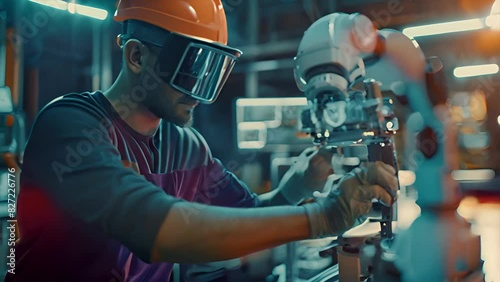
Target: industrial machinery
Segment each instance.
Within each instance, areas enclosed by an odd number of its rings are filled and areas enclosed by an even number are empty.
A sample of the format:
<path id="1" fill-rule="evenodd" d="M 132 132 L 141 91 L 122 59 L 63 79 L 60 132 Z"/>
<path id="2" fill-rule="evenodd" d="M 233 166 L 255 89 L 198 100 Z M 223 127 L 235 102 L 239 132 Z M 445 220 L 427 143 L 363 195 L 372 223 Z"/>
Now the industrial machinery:
<path id="1" fill-rule="evenodd" d="M 302 38 L 296 58 L 295 79 L 300 90 L 304 92 L 309 106 L 302 114 L 303 128 L 313 137 L 316 144 L 335 148 L 339 157 L 349 160 L 350 166 L 362 165 L 366 161 L 382 161 L 397 167 L 392 136 L 398 128 L 397 119 L 392 115 L 391 100 L 383 102 L 381 90 L 390 90 L 399 97 L 405 97 L 414 112 L 412 119 L 408 121 L 405 156 L 406 163 L 416 174 L 415 186 L 418 193 L 417 203 L 421 209 L 421 214 L 407 230 L 394 236 L 392 230 L 396 207 L 382 209 L 382 216 L 378 219 L 381 229 L 378 235 L 358 238 L 338 236 L 339 281 L 482 281 L 479 237 L 471 233 L 469 224 L 455 212 L 461 198 L 457 184 L 451 177 L 451 172 L 458 165 L 454 129 L 451 123 L 446 105 L 447 96 L 441 62 L 436 58 L 426 59 L 416 42 L 395 30 L 377 30 L 369 19 L 363 15 L 335 13 L 319 19 L 309 27 Z M 363 252 L 371 245 L 373 252 Z M 335 281 L 323 279 L 317 281 Z"/>

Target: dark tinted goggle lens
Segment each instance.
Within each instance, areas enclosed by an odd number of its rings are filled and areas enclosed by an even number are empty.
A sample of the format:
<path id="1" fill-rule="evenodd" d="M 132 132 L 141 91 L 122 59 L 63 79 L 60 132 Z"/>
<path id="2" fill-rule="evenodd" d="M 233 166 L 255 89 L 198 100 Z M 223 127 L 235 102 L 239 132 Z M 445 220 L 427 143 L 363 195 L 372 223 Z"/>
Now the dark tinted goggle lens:
<path id="1" fill-rule="evenodd" d="M 235 55 L 225 52 L 219 49 L 206 46 L 200 44 L 192 43 L 187 48 L 179 64 L 177 69 L 173 75 L 170 85 L 180 91 L 206 103 L 211 103 L 216 99 L 229 75 L 234 65 L 237 58 Z"/>

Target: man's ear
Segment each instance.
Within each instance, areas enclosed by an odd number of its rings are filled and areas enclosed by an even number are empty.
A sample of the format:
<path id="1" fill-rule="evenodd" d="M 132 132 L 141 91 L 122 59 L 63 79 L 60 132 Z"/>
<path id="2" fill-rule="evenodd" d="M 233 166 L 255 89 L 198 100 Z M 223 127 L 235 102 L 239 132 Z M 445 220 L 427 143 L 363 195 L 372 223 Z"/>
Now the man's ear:
<path id="1" fill-rule="evenodd" d="M 133 73 L 138 74 L 140 73 L 143 66 L 143 61 L 144 57 L 143 57 L 146 46 L 145 46 L 138 40 L 134 39 L 130 39 L 124 44 L 123 49 L 124 57 L 124 61 L 127 66 Z"/>

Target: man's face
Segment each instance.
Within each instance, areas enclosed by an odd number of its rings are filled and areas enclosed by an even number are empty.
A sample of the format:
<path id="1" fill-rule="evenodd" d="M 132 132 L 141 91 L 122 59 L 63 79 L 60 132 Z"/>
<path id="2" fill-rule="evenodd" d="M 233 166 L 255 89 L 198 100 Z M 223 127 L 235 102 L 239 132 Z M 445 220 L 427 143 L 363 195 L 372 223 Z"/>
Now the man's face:
<path id="1" fill-rule="evenodd" d="M 151 112 L 158 117 L 175 124 L 179 126 L 184 126 L 188 127 L 192 125 L 194 109 L 199 103 L 197 100 L 172 88 L 164 82 L 160 80 L 158 85 L 159 86 L 149 92 L 144 102 L 144 106 Z"/>
<path id="2" fill-rule="evenodd" d="M 141 73 L 141 77 L 140 81 L 148 93 L 142 103 L 145 108 L 158 117 L 182 127 L 188 127 L 192 125 L 193 121 L 193 115 L 195 107 L 199 104 L 199 101 L 191 97 L 172 88 L 159 77 L 156 69 L 156 58 L 152 58 Z"/>

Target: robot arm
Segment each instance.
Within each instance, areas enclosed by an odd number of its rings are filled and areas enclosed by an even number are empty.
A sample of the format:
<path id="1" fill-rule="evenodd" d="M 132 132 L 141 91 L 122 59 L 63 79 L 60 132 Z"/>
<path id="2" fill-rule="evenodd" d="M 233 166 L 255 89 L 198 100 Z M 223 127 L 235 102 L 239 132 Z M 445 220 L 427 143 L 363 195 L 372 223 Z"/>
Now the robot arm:
<path id="1" fill-rule="evenodd" d="M 413 111 L 420 114 L 420 124 L 413 129 L 418 144 L 411 144 L 410 152 L 417 150 L 416 155 L 422 155 L 423 162 L 416 164 L 417 188 L 419 184 L 419 171 L 426 180 L 426 185 L 422 184 L 423 194 L 419 199 L 434 205 L 457 200 L 456 185 L 427 192 L 430 187 L 442 187 L 443 177 L 442 172 L 454 169 L 457 163 L 455 148 L 452 138 L 453 132 L 446 115 L 445 105 L 447 96 L 440 61 L 436 59 L 427 60 L 416 42 L 395 30 L 377 30 L 365 15 L 334 13 L 319 19 L 306 30 L 300 44 L 296 59 L 295 76 L 296 82 L 307 98 L 309 107 L 302 115 L 303 128 L 313 136 L 317 144 L 339 146 L 351 146 L 355 144 L 373 144 L 388 141 L 398 128 L 397 121 L 392 115 L 390 104 L 382 100 L 381 90 L 391 90 L 397 95 L 405 95 Z M 450 182 L 449 176 L 445 181 Z"/>
<path id="2" fill-rule="evenodd" d="M 372 23 L 367 17 L 356 14 L 349 15 L 336 13 L 321 18 L 308 28 L 301 41 L 296 59 L 296 67 L 294 71 L 295 79 L 299 89 L 305 92 L 308 99 L 312 100 L 325 88 L 340 100 L 347 99 L 347 89 L 353 81 L 365 75 L 363 62 L 361 58 L 361 52 L 371 52 L 375 49 L 377 41 L 377 33 Z"/>
<path id="3" fill-rule="evenodd" d="M 370 52 L 375 49 L 377 41 L 377 32 L 370 20 L 363 16 L 356 14 L 351 15 L 335 13 L 321 18 L 308 28 L 301 41 L 296 59 L 296 66 L 294 70 L 295 80 L 299 89 L 306 93 L 310 111 L 303 114 L 303 126 L 315 135 L 316 143 L 325 143 L 330 137 L 332 131 L 343 131 L 345 136 L 333 136 L 339 141 L 348 141 L 356 137 L 357 133 L 351 136 L 343 126 L 353 124 L 368 119 L 363 114 L 362 105 L 358 103 L 350 103 L 351 100 L 360 100 L 350 96 L 350 90 L 354 84 L 363 79 L 365 75 L 364 63 L 361 56 L 363 52 Z"/>
<path id="4" fill-rule="evenodd" d="M 317 144 L 338 146 L 345 152 L 351 151 L 355 157 L 362 156 L 370 162 L 370 155 L 378 158 L 392 141 L 391 136 L 397 129 L 389 111 L 383 109 L 387 106 L 382 101 L 381 89 L 390 90 L 397 95 L 405 95 L 416 117 L 416 122 L 406 124 L 411 137 L 406 139 L 406 146 L 413 155 L 409 162 L 416 175 L 415 186 L 418 192 L 418 204 L 426 216 L 417 218 L 412 226 L 395 240 L 396 265 L 403 271 L 402 281 L 453 281 L 480 268 L 479 238 L 470 232 L 470 226 L 455 215 L 460 198 L 457 183 L 451 178 L 451 170 L 456 168 L 458 155 L 454 127 L 451 123 L 446 105 L 447 96 L 442 65 L 438 58 L 426 59 L 417 43 L 396 30 L 376 30 L 370 20 L 363 15 L 334 13 L 321 18 L 309 27 L 302 38 L 296 58 L 295 79 L 299 89 L 305 93 L 309 108 L 302 113 L 303 128 L 311 134 Z M 431 253 L 421 245 L 434 246 Z M 468 251 L 458 252 L 455 246 L 468 246 L 461 248 Z M 392 219 L 383 215 L 381 223 Z M 456 261 L 465 262 L 461 267 L 457 267 Z"/>
<path id="5" fill-rule="evenodd" d="M 379 86 L 393 90 L 396 94 L 407 95 L 415 109 L 427 116 L 432 109 L 425 96 L 425 79 L 426 61 L 418 45 L 401 33 L 393 30 L 377 30 L 367 17 L 359 14 L 350 14 L 334 13 L 321 18 L 309 27 L 305 33 L 299 46 L 294 72 L 297 85 L 304 92 L 309 104 L 309 112 L 303 114 L 303 126 L 312 133 L 319 143 L 340 144 L 354 140 L 386 137 L 398 128 L 391 116 L 391 112 L 382 110 L 384 106 Z"/>
<path id="6" fill-rule="evenodd" d="M 422 76 L 425 70 L 425 59 L 417 44 L 399 32 L 391 30 L 377 30 L 369 18 L 360 14 L 350 14 L 334 13 L 319 19 L 306 30 L 300 43 L 298 53 L 295 58 L 296 64 L 294 71 L 295 79 L 299 89 L 304 92 L 309 100 L 315 99 L 325 87 L 332 94 L 336 94 L 338 100 L 347 100 L 349 88 L 360 79 L 367 76 L 363 59 L 370 63 L 368 77 L 376 78 L 387 86 L 398 80 L 412 80 L 422 82 Z M 383 72 L 394 68 L 397 72 Z"/>

